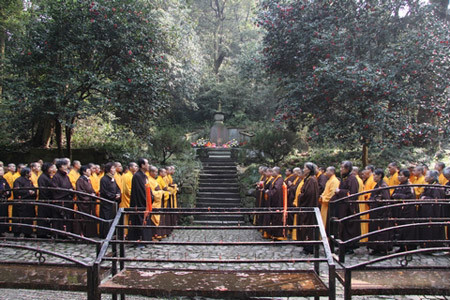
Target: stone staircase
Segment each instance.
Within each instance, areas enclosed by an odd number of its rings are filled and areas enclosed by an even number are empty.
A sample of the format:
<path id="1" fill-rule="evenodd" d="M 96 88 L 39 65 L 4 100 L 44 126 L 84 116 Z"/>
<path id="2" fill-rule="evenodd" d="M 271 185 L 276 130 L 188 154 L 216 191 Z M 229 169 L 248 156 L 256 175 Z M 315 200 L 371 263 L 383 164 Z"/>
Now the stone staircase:
<path id="1" fill-rule="evenodd" d="M 200 174 L 196 203 L 196 207 L 203 208 L 231 208 L 240 207 L 241 203 L 236 166 L 235 161 L 231 159 L 231 153 L 230 149 L 208 149 L 209 157 L 202 160 L 202 170 Z M 203 225 L 236 225 L 245 223 L 242 215 L 210 215 L 199 215 L 195 217 L 194 224 Z"/>

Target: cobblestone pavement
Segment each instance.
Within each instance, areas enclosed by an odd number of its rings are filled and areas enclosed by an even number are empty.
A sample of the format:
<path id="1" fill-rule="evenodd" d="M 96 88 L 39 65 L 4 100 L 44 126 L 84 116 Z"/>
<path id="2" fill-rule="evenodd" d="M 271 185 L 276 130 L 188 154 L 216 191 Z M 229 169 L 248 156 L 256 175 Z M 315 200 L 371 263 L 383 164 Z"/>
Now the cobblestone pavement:
<path id="1" fill-rule="evenodd" d="M 256 259 L 265 259 L 300 258 L 307 257 L 302 253 L 302 248 L 294 245 L 287 245 L 279 246 L 275 245 L 251 246 L 189 246 L 161 245 L 155 244 L 142 249 L 138 249 L 130 245 L 126 246 L 126 257 L 170 259 Z M 264 241 L 257 230 L 198 230 L 190 229 L 174 231 L 172 235 L 164 240 L 171 241 L 194 241 L 198 242 L 213 241 L 219 242 L 258 241 Z M 296 263 L 236 264 L 212 264 L 200 263 L 196 264 L 184 263 L 153 263 L 129 262 L 128 266 L 151 267 L 180 268 L 192 269 L 201 267 L 210 269 L 227 270 L 247 269 L 252 270 L 272 270 L 277 269 L 290 270 L 312 268 L 312 264 Z M 86 299 L 86 293 L 42 291 L 30 290 L 9 290 L 0 288 L 0 300 L 7 300 L 34 299 L 65 300 Z M 95 255 L 95 245 L 90 245 L 55 243 L 39 243 L 40 248 L 64 254 L 85 262 L 93 262 Z M 19 250 L 8 248 L 0 248 L 0 260 L 10 260 L 37 261 L 33 252 Z M 403 300 L 425 300 L 450 299 L 443 296 L 370 296 L 358 297 L 354 296 L 354 300 L 396 299 Z M 411 264 L 417 263 L 431 265 L 449 265 L 450 255 L 434 256 L 419 256 L 415 255 Z M 364 247 L 356 250 L 354 254 L 347 257 L 347 262 L 354 263 L 369 259 L 368 251 Z M 321 275 L 324 281 L 328 283 L 326 265 L 321 263 Z M 337 299 L 343 299 L 343 288 L 337 280 Z M 62 259 L 46 256 L 47 262 L 56 262 L 63 263 Z M 127 299 L 136 300 L 149 298 L 128 296 Z M 398 264 L 399 261 L 383 262 L 383 264 Z M 110 299 L 110 295 L 103 295 L 102 299 Z M 23 243 L 19 243 L 30 246 L 34 243 Z M 290 298 L 295 300 L 304 298 Z"/>

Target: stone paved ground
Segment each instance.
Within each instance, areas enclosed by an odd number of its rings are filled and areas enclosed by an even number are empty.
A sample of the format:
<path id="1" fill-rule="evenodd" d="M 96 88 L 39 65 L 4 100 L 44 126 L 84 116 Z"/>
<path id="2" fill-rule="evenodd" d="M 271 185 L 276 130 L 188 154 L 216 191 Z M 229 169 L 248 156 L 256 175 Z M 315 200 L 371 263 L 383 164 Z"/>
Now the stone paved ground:
<path id="1" fill-rule="evenodd" d="M 206 258 L 219 259 L 234 259 L 238 257 L 242 259 L 269 258 L 273 259 L 288 258 L 300 258 L 306 256 L 301 252 L 302 248 L 294 245 L 278 246 L 273 245 L 255 246 L 183 246 L 149 245 L 143 249 L 137 249 L 131 246 L 126 247 L 127 256 L 132 257 L 168 259 L 167 258 L 175 259 L 179 258 L 196 259 Z M 177 230 L 166 241 L 264 241 L 256 230 L 225 230 L 221 231 L 203 230 Z M 268 269 L 292 269 L 313 267 L 305 264 L 279 263 L 271 263 L 258 265 L 250 264 L 220 264 L 212 265 L 201 263 L 197 265 L 188 264 L 160 263 L 130 263 L 131 266 L 148 267 L 187 268 L 197 268 L 197 267 L 217 269 L 251 269 L 255 270 Z M 24 290 L 9 290 L 0 288 L 0 300 L 40 299 L 59 300 L 65 300 L 86 299 L 86 295 L 82 293 Z M 59 244 L 51 243 L 39 244 L 41 248 L 65 254 L 77 259 L 90 263 L 94 258 L 95 247 L 90 245 Z M 19 259 L 29 261 L 35 261 L 34 253 L 13 250 L 6 248 L 0 248 L 2 260 L 12 260 Z M 406 300 L 450 299 L 442 296 L 366 296 L 364 297 L 352 297 L 356 300 L 392 299 Z M 412 263 L 443 265 L 449 265 L 450 255 L 440 256 L 415 256 Z M 369 258 L 367 249 L 359 248 L 355 254 L 348 257 L 348 262 L 358 262 Z M 337 281 L 337 299 L 343 299 L 343 288 Z M 327 283 L 327 277 L 325 265 L 321 265 L 321 274 Z M 136 300 L 149 298 L 128 296 L 127 299 Z M 61 262 L 61 260 L 48 257 L 46 261 Z M 103 295 L 103 299 L 110 299 L 109 295 Z M 398 261 L 388 262 L 395 265 Z M 296 300 L 301 298 L 290 298 Z"/>

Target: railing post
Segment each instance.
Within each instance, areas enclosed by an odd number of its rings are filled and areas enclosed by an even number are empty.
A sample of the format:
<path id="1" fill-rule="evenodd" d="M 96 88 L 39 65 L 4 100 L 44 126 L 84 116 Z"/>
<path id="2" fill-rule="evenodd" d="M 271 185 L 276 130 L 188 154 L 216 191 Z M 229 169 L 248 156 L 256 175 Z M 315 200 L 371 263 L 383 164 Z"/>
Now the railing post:
<path id="1" fill-rule="evenodd" d="M 101 295 L 99 291 L 99 286 L 100 282 L 99 275 L 99 264 L 95 263 L 91 266 L 92 267 L 87 268 L 87 299 L 90 300 L 101 300 Z"/>

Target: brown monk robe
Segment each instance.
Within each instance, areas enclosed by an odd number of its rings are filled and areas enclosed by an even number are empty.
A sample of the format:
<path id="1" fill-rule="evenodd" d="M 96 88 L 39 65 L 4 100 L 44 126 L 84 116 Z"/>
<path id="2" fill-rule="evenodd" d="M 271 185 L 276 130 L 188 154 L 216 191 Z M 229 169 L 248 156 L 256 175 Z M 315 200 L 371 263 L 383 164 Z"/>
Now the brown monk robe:
<path id="1" fill-rule="evenodd" d="M 316 167 L 312 162 L 307 162 L 304 166 L 303 173 L 305 177 L 301 192 L 299 196 L 298 203 L 298 207 L 318 207 L 319 203 L 318 202 L 319 196 L 320 198 L 319 187 L 316 175 Z M 299 228 L 297 232 L 296 240 L 306 241 L 311 240 L 316 240 L 319 238 L 318 233 L 315 236 L 314 229 L 310 228 Z M 315 219 L 316 220 L 314 213 L 302 213 L 298 215 L 298 225 L 316 225 Z M 307 254 L 313 253 L 313 245 L 307 245 L 303 247 L 303 251 Z"/>
<path id="2" fill-rule="evenodd" d="M 445 199 L 445 193 L 444 189 L 438 189 L 428 186 L 423 188 L 424 190 L 420 197 L 420 200 L 430 202 L 430 204 L 423 204 L 419 206 L 418 213 L 418 218 L 441 218 L 443 214 L 443 209 L 448 209 L 448 207 L 440 204 L 434 204 L 438 199 L 440 200 Z M 445 240 L 445 231 L 443 226 L 435 227 L 427 226 L 423 226 L 418 228 L 418 235 L 420 240 Z M 425 178 L 426 183 L 433 185 L 439 185 L 439 174 L 437 170 L 427 171 Z M 420 245 L 423 247 L 436 247 L 443 246 L 442 243 L 437 243 L 427 242 Z"/>
<path id="3" fill-rule="evenodd" d="M 316 176 L 318 183 L 319 187 L 319 191 L 320 195 L 324 192 L 326 184 L 328 180 L 328 177 L 324 174 L 326 173 L 326 169 L 322 167 L 321 167 L 316 170 Z"/>
<path id="4" fill-rule="evenodd" d="M 272 170 L 271 168 L 267 168 L 266 173 L 266 180 L 264 183 L 264 192 L 262 204 L 262 207 L 267 209 L 270 208 L 269 194 L 268 193 L 274 179 L 273 175 Z M 271 222 L 270 214 L 263 214 L 262 216 L 261 214 L 262 220 L 262 226 L 270 226 L 270 220 Z M 263 229 L 263 237 L 266 238 L 270 238 L 269 230 L 266 228 L 267 229 Z"/>
<path id="5" fill-rule="evenodd" d="M 288 181 L 288 209 L 291 208 L 295 207 L 294 204 L 295 197 L 296 193 L 296 191 L 299 185 L 303 178 L 303 171 L 299 168 L 294 168 L 293 171 L 295 178 L 293 181 Z M 292 213 L 288 214 L 287 224 L 291 227 L 294 223 L 294 215 L 295 214 Z M 292 230 L 291 230 L 288 232 L 289 236 L 292 232 Z"/>
<path id="6" fill-rule="evenodd" d="M 259 181 L 255 183 L 255 197 L 256 199 L 255 204 L 255 208 L 261 208 L 263 204 L 264 196 L 264 183 L 266 179 L 265 173 L 268 167 L 260 166 L 258 170 L 258 172 L 260 175 Z M 253 220 L 253 224 L 257 226 L 261 226 L 263 222 L 263 215 L 261 215 L 255 214 Z"/>
<path id="7" fill-rule="evenodd" d="M 270 207 L 272 212 L 270 215 L 270 225 L 275 226 L 283 226 L 283 187 L 284 181 L 281 175 L 281 169 L 278 167 L 273 167 L 273 174 L 274 178 L 268 192 Z M 286 232 L 284 232 L 282 228 L 272 228 L 269 232 L 273 239 L 280 240 L 286 240 Z"/>
<path id="8" fill-rule="evenodd" d="M 368 249 L 369 248 L 374 250 L 369 254 L 374 255 L 386 255 L 388 251 L 392 250 L 392 245 L 388 241 L 392 240 L 393 231 L 389 231 L 376 234 L 369 237 L 369 241 L 385 241 L 381 244 L 374 244 L 368 245 Z M 383 200 L 390 200 L 390 191 L 386 189 L 387 190 L 376 191 L 372 192 L 369 200 L 374 201 L 374 203 L 371 203 L 371 209 L 379 208 L 387 205 Z M 383 180 L 385 176 L 383 169 L 376 169 L 373 175 L 374 181 L 376 184 L 374 188 L 375 189 L 388 187 L 388 184 Z M 390 221 L 384 220 L 386 221 L 374 221 L 369 223 L 369 231 L 372 232 L 383 229 L 389 227 L 393 225 Z M 370 213 L 371 219 L 389 219 L 392 215 L 390 210 L 378 210 Z"/>
<path id="9" fill-rule="evenodd" d="M 398 172 L 399 187 L 395 188 L 395 189 L 391 196 L 391 199 L 402 200 L 411 200 L 416 198 L 414 190 L 410 185 L 409 181 L 410 173 L 408 169 L 403 169 Z M 394 216 L 396 218 L 412 219 L 417 217 L 417 211 L 415 205 L 407 205 L 396 208 L 393 212 Z M 417 239 L 417 229 L 412 227 L 408 228 L 397 229 L 398 240 L 409 240 L 411 241 Z M 396 252 L 403 252 L 403 251 L 416 249 L 418 247 L 415 245 L 409 244 L 400 246 L 400 249 Z M 409 221 L 398 221 L 397 225 L 409 224 Z"/>
<path id="10" fill-rule="evenodd" d="M 340 170 L 342 178 L 341 182 L 339 186 L 330 202 L 358 193 L 359 185 L 355 176 L 351 174 L 353 166 L 350 161 L 343 161 Z M 349 201 L 356 201 L 358 197 L 351 197 L 347 199 L 334 204 L 331 211 L 329 209 L 329 217 L 335 216 L 339 219 L 355 214 L 359 212 L 359 208 L 357 203 L 349 203 Z M 360 235 L 360 224 L 357 222 L 349 222 L 339 230 L 339 238 L 344 241 Z M 350 249 L 347 251 L 350 255 L 354 251 Z M 356 248 L 356 245 L 349 245 L 350 248 L 355 248 Z"/>
<path id="11" fill-rule="evenodd" d="M 82 166 L 80 169 L 80 173 L 81 175 L 76 182 L 76 190 L 82 192 L 95 196 L 95 192 L 92 186 L 90 178 L 91 174 L 91 169 L 87 166 Z M 76 232 L 78 232 L 83 236 L 89 237 L 93 237 L 97 235 L 97 227 L 95 222 L 93 222 L 93 219 L 87 216 L 79 215 L 76 217 L 82 221 L 76 223 Z M 86 195 L 82 195 L 78 194 L 77 197 L 77 205 L 80 212 L 86 213 L 90 215 L 95 216 L 95 203 L 90 203 L 96 200 Z"/>

